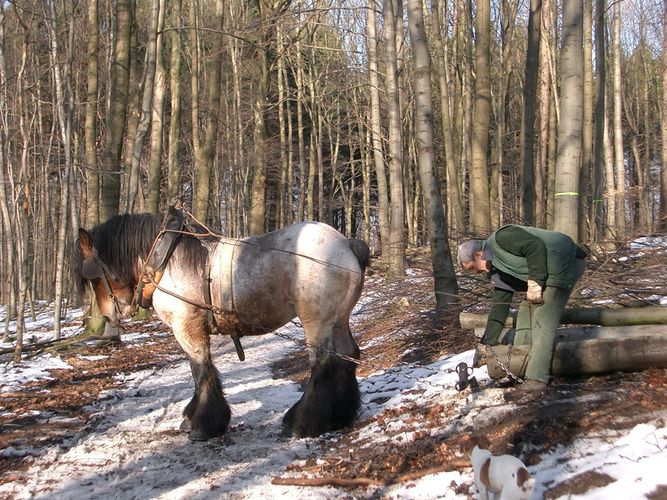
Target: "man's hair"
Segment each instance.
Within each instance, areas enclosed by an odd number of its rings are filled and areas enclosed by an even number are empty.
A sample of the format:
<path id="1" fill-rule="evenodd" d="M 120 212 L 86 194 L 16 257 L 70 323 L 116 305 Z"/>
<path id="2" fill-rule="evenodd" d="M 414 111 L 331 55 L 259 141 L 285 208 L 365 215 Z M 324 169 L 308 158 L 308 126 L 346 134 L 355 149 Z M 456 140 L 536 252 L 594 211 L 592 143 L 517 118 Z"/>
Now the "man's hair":
<path id="1" fill-rule="evenodd" d="M 477 252 L 482 251 L 482 246 L 483 240 L 473 239 L 465 241 L 459 245 L 458 249 L 457 258 L 459 266 L 463 266 L 464 263 L 474 261 L 474 253 Z"/>

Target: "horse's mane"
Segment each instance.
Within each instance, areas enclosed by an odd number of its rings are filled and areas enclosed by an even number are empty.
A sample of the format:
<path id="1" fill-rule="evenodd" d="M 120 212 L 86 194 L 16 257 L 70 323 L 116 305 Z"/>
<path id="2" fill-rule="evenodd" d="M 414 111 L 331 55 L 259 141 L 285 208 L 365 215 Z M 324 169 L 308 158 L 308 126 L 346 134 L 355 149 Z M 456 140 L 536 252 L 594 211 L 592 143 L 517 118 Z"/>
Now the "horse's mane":
<path id="1" fill-rule="evenodd" d="M 139 263 L 141 258 L 145 258 L 148 254 L 154 241 L 160 230 L 162 221 L 161 217 L 150 213 L 126 214 L 114 216 L 107 221 L 93 227 L 89 232 L 92 238 L 99 257 L 120 282 L 132 286 L 136 285 L 138 276 L 141 271 Z M 184 251 L 185 262 L 191 267 L 202 269 L 206 260 L 207 252 L 195 237 L 185 236 L 178 239 L 179 250 Z M 73 270 L 80 294 L 85 288 L 85 280 L 81 275 L 83 257 L 77 243 L 73 264 Z"/>

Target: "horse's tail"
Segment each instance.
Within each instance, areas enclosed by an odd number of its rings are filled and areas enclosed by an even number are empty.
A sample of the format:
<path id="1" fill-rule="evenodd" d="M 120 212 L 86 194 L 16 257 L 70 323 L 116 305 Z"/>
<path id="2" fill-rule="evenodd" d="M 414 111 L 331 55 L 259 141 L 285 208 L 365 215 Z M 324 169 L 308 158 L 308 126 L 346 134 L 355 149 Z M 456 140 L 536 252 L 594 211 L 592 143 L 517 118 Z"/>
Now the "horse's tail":
<path id="1" fill-rule="evenodd" d="M 350 248 L 356 257 L 363 273 L 368 265 L 370 257 L 370 250 L 367 244 L 363 240 L 357 239 L 348 239 L 348 241 Z"/>

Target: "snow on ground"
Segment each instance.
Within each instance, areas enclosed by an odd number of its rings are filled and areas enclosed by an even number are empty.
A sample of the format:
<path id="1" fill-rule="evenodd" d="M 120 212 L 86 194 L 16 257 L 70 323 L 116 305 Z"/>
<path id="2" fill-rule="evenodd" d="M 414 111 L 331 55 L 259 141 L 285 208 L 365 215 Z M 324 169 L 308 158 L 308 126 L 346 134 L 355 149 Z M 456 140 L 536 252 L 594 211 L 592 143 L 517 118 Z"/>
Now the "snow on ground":
<path id="1" fill-rule="evenodd" d="M 304 487 L 271 485 L 273 476 L 289 476 L 288 465 L 303 462 L 335 442 L 337 434 L 314 439 L 282 438 L 282 414 L 300 398 L 300 386 L 285 379 L 273 379 L 270 364 L 288 355 L 298 347 L 283 336 L 269 335 L 243 340 L 247 360 L 240 363 L 231 344 L 220 337 L 212 337 L 212 350 L 233 412 L 232 425 L 226 437 L 205 442 L 190 442 L 180 428 L 182 410 L 192 396 L 192 380 L 186 359 L 159 368 L 118 375 L 125 387 L 106 391 L 86 411 L 93 415 L 86 428 L 66 441 L 44 449 L 8 448 L 0 451 L 0 458 L 29 456 L 32 462 L 21 474 L 21 482 L 0 485 L 0 498 L 23 499 L 141 498 L 174 499 L 336 498 L 445 499 L 468 499 L 468 494 L 456 493 L 453 485 L 470 485 L 468 493 L 475 494 L 471 468 L 431 475 L 381 489 L 374 488 L 349 490 L 332 487 Z M 537 480 L 532 499 L 540 499 L 546 490 L 588 470 L 611 477 L 610 484 L 569 498 L 643 500 L 660 485 L 667 489 L 667 409 L 661 417 L 628 430 L 614 430 L 582 437 L 541 456 L 538 463 L 528 467 Z M 489 388 L 479 393 L 459 393 L 453 388 L 457 378 L 452 369 L 461 361 L 471 364 L 472 350 L 452 356 L 445 356 L 428 366 L 399 365 L 359 379 L 363 402 L 361 419 L 404 405 L 443 403 L 458 406 L 463 422 L 474 427 L 508 416 L 521 409 L 502 403 L 502 390 Z M 50 370 L 68 367 L 58 356 L 44 354 L 17 365 L 0 363 L 0 393 L 18 391 L 26 381 L 49 377 Z M 36 320 L 27 325 L 27 342 L 46 340 L 52 333 L 52 311 L 42 303 Z M 666 240 L 640 239 L 632 244 L 638 258 L 646 247 L 667 247 Z M 383 438 L 383 430 L 371 422 L 359 432 L 360 439 L 371 434 L 379 443 Z M 123 343 L 145 343 L 147 334 L 130 331 L 123 335 Z M 472 373 L 482 386 L 489 380 L 485 366 Z M 81 316 L 81 310 L 68 310 L 66 320 L 71 321 Z M 291 325 L 286 337 L 300 336 L 297 328 Z M 64 329 L 64 336 L 80 332 L 75 326 Z M 388 425 L 400 428 L 402 424 L 399 418 Z M 363 297 L 356 311 L 363 310 Z M 54 415 L 39 415 L 46 421 Z"/>
<path id="2" fill-rule="evenodd" d="M 300 386 L 285 379 L 273 379 L 269 364 L 296 349 L 295 344 L 277 335 L 243 339 L 247 360 L 240 363 L 231 344 L 220 337 L 213 337 L 213 350 L 233 412 L 232 426 L 226 438 L 201 443 L 188 441 L 186 434 L 179 431 L 182 410 L 193 394 L 189 366 L 185 360 L 160 369 L 152 369 L 124 375 L 124 389 L 108 391 L 86 411 L 94 413 L 93 425 L 58 446 L 51 446 L 44 454 L 34 450 L 8 449 L 0 452 L 0 457 L 35 455 L 29 468 L 20 475 L 27 480 L 20 485 L 10 483 L 0 486 L 0 497 L 17 499 L 36 498 L 80 499 L 85 498 L 151 498 L 168 499 L 191 498 L 333 498 L 347 495 L 357 499 L 375 496 L 399 499 L 463 499 L 469 496 L 455 493 L 452 484 L 472 483 L 472 469 L 435 474 L 384 489 L 348 490 L 326 487 L 313 488 L 271 485 L 273 476 L 287 476 L 287 465 L 307 459 L 327 444 L 326 438 L 310 439 L 285 438 L 281 436 L 282 415 L 300 397 Z M 576 498 L 597 499 L 641 499 L 667 481 L 667 415 L 662 419 L 611 435 L 585 437 L 542 457 L 541 462 L 528 468 L 538 480 L 533 499 L 541 498 L 546 489 L 588 469 L 609 475 L 616 481 Z M 370 375 L 360 381 L 364 401 L 362 418 L 408 403 L 456 402 L 463 408 L 466 421 L 496 418 L 495 411 L 507 411 L 507 405 L 499 405 L 501 392 L 496 388 L 465 396 L 452 388 L 457 379 L 453 369 L 460 361 L 471 362 L 472 351 L 442 358 L 427 366 L 402 365 Z M 29 375 L 25 369 L 3 366 L 0 390 Z M 485 366 L 473 373 L 481 385 L 488 379 Z M 377 433 L 377 440 L 382 440 L 381 430 L 370 426 L 362 432 Z M 44 357 L 43 370 L 55 359 Z M 292 325 L 289 336 L 296 334 Z"/>

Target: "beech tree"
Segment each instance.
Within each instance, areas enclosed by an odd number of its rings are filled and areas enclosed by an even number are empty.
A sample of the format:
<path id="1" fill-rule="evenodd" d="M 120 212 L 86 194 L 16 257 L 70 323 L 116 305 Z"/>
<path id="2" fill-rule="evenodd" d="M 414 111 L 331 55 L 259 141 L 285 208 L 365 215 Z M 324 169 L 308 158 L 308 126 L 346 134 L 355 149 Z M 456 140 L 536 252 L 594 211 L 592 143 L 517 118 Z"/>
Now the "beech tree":
<path id="1" fill-rule="evenodd" d="M 423 30 L 404 36 L 403 27 L 418 28 L 419 7 L 410 0 L 407 19 L 401 2 L 270 0 L 201 0 L 195 3 L 92 0 L 88 2 L 22 0 L 3 4 L 0 14 L 0 222 L 0 299 L 14 319 L 22 302 L 28 315 L 32 298 L 55 298 L 57 282 L 64 300 L 71 294 L 66 276 L 79 218 L 89 227 L 122 211 L 147 210 L 158 212 L 177 198 L 200 219 L 227 235 L 240 237 L 308 218 L 327 222 L 346 235 L 365 238 L 396 280 L 404 276 L 407 249 L 429 244 L 432 251 L 442 251 L 438 237 L 455 246 L 469 229 L 482 236 L 499 224 L 533 222 L 591 240 L 614 237 L 620 244 L 637 234 L 647 234 L 665 225 L 664 114 L 664 41 L 665 5 L 629 0 L 619 3 L 534 0 L 532 6 L 513 0 L 499 3 L 433 0 Z M 605 25 L 613 26 L 611 51 L 606 49 Z M 434 278 L 448 275 L 436 269 L 442 262 L 433 255 Z M 555 22 L 562 7 L 564 23 Z"/>
<path id="2" fill-rule="evenodd" d="M 567 0 L 563 6 L 562 22 L 563 30 L 560 65 L 560 71 L 562 76 L 560 98 L 560 114 L 558 130 L 558 145 L 556 169 L 554 229 L 569 235 L 576 241 L 578 237 L 579 174 L 581 157 L 583 98 L 583 9 L 582 0 Z"/>
<path id="3" fill-rule="evenodd" d="M 447 238 L 447 223 L 441 193 L 439 180 L 435 170 L 433 135 L 433 119 L 431 85 L 431 67 L 424 23 L 421 0 L 408 0 L 408 23 L 414 59 L 415 72 L 416 112 L 416 135 L 419 175 L 423 190 L 424 203 L 426 210 L 427 226 L 435 286 L 436 304 L 441 307 L 458 302 L 457 297 L 458 289 Z"/>

